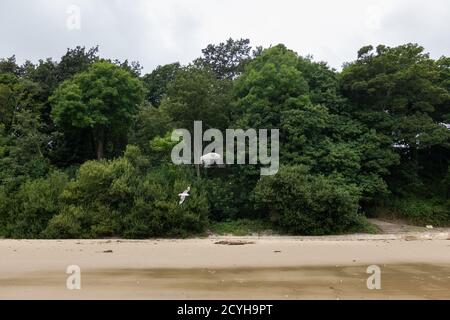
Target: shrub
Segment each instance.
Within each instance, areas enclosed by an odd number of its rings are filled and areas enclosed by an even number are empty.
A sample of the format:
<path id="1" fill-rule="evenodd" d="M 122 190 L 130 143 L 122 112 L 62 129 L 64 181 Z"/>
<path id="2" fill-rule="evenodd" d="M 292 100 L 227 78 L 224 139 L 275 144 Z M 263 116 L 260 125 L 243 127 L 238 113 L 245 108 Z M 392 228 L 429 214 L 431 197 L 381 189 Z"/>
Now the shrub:
<path id="1" fill-rule="evenodd" d="M 358 206 L 358 189 L 354 186 L 345 184 L 335 178 L 331 179 L 320 175 L 310 175 L 306 168 L 301 166 L 283 167 L 276 175 L 262 178 L 258 183 L 255 189 L 255 198 L 258 209 L 266 211 L 271 220 L 288 233 L 308 235 L 319 235 L 345 232 L 359 222 L 357 210 Z"/>
<path id="2" fill-rule="evenodd" d="M 79 207 L 72 206 L 68 206 L 59 214 L 55 216 L 50 220 L 46 229 L 43 233 L 45 237 L 50 238 L 79 238 L 82 234 L 82 227 L 80 222 L 80 218 L 84 216 Z"/>
<path id="3" fill-rule="evenodd" d="M 446 226 L 450 225 L 450 207 L 448 201 L 438 198 L 428 198 L 426 199 L 418 197 L 394 198 L 392 197 L 386 202 L 374 209 L 374 215 L 379 217 L 393 219 L 403 219 L 413 224 L 422 225 Z"/>
<path id="4" fill-rule="evenodd" d="M 190 234 L 198 234 L 204 232 L 208 224 L 208 213 L 209 209 L 206 195 L 198 185 L 199 184 L 189 171 L 179 167 L 171 166 L 164 166 L 152 170 L 147 173 L 135 194 L 135 199 L 130 214 L 123 218 L 123 235 L 128 238 L 132 237 L 136 238 L 149 237 L 184 237 Z M 178 194 L 184 191 L 189 185 L 191 188 L 190 195 L 181 206 L 179 200 Z"/>
<path id="5" fill-rule="evenodd" d="M 19 190 L 14 194 L 6 206 L 1 206 L 0 210 L 10 210 L 5 215 L 4 211 L 2 215 L 6 221 L 6 234 L 11 237 L 20 238 L 35 238 L 40 236 L 42 231 L 46 228 L 48 221 L 59 212 L 60 205 L 59 196 L 67 183 L 68 179 L 67 175 L 58 171 L 54 171 L 46 178 L 41 178 L 33 180 L 28 180 L 20 186 Z"/>
<path id="6" fill-rule="evenodd" d="M 217 221 L 221 221 L 232 218 L 235 218 L 239 210 L 238 205 L 236 200 L 237 196 L 234 192 L 232 183 L 228 180 L 217 178 L 203 178 L 201 186 L 207 195 L 208 201 L 210 208 L 210 215 L 211 219 Z"/>
<path id="7" fill-rule="evenodd" d="M 4 187 L 0 186 L 0 237 L 6 235 L 6 225 L 8 221 L 9 209 L 10 200 L 6 192 Z"/>
<path id="8" fill-rule="evenodd" d="M 171 165 L 157 167 L 149 170 L 145 170 L 144 160 L 136 147 L 129 147 L 124 157 L 109 161 L 89 161 L 81 166 L 75 180 L 69 183 L 61 196 L 61 212 L 51 220 L 45 233 L 47 237 L 58 238 L 77 237 L 93 238 L 115 236 L 122 236 L 130 238 L 161 237 L 184 237 L 190 234 L 200 233 L 205 230 L 208 220 L 208 204 L 206 196 L 196 185 L 195 179 L 188 170 Z M 180 206 L 178 194 L 184 191 L 188 186 L 191 186 L 190 196 Z"/>
<path id="9" fill-rule="evenodd" d="M 237 236 L 243 236 L 255 234 L 271 234 L 274 232 L 272 230 L 273 226 L 269 223 L 260 219 L 255 220 L 247 219 L 237 219 L 235 220 L 230 220 L 219 222 L 213 222 L 210 227 L 210 231 L 216 234 L 222 235 L 226 235 L 231 234 Z"/>

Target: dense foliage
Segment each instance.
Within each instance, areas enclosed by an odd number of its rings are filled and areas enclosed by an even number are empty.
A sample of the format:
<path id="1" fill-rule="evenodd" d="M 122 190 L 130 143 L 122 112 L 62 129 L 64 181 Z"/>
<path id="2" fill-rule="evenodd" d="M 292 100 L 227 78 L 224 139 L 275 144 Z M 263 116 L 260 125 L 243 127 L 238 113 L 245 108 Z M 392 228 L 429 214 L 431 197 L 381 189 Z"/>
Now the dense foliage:
<path id="1" fill-rule="evenodd" d="M 98 48 L 87 49 L 80 47 L 69 49 L 59 62 L 49 59 L 18 64 L 14 57 L 0 59 L 0 236 L 19 238 L 166 237 L 184 237 L 234 225 L 242 230 L 250 226 L 264 227 L 291 234 L 330 234 L 365 230 L 368 216 L 405 219 L 418 224 L 450 225 L 450 57 L 433 59 L 418 45 L 363 47 L 358 51 L 356 60 L 345 64 L 340 72 L 307 56 L 301 56 L 282 45 L 252 50 L 248 39 L 230 40 L 202 50 L 202 56 L 185 66 L 175 63 L 159 66 L 149 74 L 141 75 L 140 63 L 105 59 L 98 57 Z M 194 165 L 173 165 L 170 159 L 171 150 L 176 143 L 170 139 L 174 128 L 185 128 L 192 132 L 195 120 L 203 120 L 203 128 L 280 129 L 280 170 L 275 176 L 260 177 L 258 165 L 236 165 L 198 170 Z M 189 186 L 190 194 L 183 204 L 179 204 L 179 195 Z"/>

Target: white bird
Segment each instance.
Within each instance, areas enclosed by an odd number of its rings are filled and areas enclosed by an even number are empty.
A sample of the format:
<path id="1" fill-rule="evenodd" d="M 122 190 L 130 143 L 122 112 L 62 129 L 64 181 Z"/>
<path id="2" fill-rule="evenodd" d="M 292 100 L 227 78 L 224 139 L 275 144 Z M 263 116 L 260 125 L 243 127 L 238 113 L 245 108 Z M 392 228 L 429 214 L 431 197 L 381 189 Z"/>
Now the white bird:
<path id="1" fill-rule="evenodd" d="M 180 198 L 179 205 L 181 205 L 189 195 L 190 188 L 189 186 L 186 190 L 179 194 L 178 195 Z"/>
<path id="2" fill-rule="evenodd" d="M 440 125 L 444 127 L 445 127 L 445 128 L 450 130 L 450 124 L 448 123 L 442 123 L 441 121 Z"/>
<path id="3" fill-rule="evenodd" d="M 209 153 L 200 157 L 200 160 L 202 164 L 206 167 L 209 167 L 214 165 L 215 164 L 221 164 L 223 163 L 221 154 L 215 153 Z"/>

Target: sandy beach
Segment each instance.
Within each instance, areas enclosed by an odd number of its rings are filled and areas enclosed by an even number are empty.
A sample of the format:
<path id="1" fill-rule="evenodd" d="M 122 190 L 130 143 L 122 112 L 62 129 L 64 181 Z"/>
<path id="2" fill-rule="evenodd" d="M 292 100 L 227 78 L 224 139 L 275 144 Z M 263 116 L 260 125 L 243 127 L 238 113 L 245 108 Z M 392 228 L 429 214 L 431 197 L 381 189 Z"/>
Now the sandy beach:
<path id="1" fill-rule="evenodd" d="M 126 240 L 0 240 L 0 299 L 319 299 L 450 299 L 450 241 L 443 235 L 431 237 L 423 234 L 418 236 L 404 235 L 321 237 L 212 237 L 203 239 L 130 241 Z M 81 290 L 67 290 L 66 285 L 66 268 L 70 265 L 78 265 L 81 270 Z M 367 268 L 372 264 L 381 268 L 381 290 L 371 290 L 367 289 Z"/>

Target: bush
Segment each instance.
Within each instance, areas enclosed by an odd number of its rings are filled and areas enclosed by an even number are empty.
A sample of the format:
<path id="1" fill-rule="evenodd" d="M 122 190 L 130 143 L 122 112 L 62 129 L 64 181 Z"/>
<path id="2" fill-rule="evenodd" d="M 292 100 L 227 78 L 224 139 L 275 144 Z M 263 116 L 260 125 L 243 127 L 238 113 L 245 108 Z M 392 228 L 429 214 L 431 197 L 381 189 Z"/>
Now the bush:
<path id="1" fill-rule="evenodd" d="M 346 232 L 361 220 L 357 214 L 359 189 L 351 185 L 347 185 L 335 178 L 331 179 L 320 175 L 311 175 L 305 167 L 299 166 L 281 168 L 277 175 L 262 178 L 258 183 L 255 189 L 255 198 L 257 208 L 266 212 L 271 220 L 283 230 L 291 234 L 314 235 L 320 235 Z"/>
<path id="2" fill-rule="evenodd" d="M 209 209 L 206 195 L 202 191 L 192 173 L 181 167 L 171 166 L 164 166 L 149 171 L 136 191 L 134 203 L 132 208 L 130 214 L 125 217 L 123 224 L 123 235 L 128 238 L 157 237 L 185 237 L 191 234 L 198 234 L 204 232 L 208 224 L 208 213 Z M 181 206 L 179 200 L 178 194 L 184 191 L 189 185 L 191 189 L 190 195 Z"/>
<path id="3" fill-rule="evenodd" d="M 84 214 L 78 207 L 72 206 L 68 206 L 59 214 L 55 216 L 50 220 L 46 229 L 43 234 L 47 238 L 78 238 L 82 233 L 82 227 L 80 221 Z"/>
<path id="4" fill-rule="evenodd" d="M 11 198 L 7 203 L 0 206 L 1 215 L 6 222 L 5 230 L 6 236 L 17 238 L 35 238 L 39 237 L 50 219 L 59 212 L 60 205 L 59 198 L 61 193 L 68 181 L 67 175 L 58 171 L 53 171 L 47 178 L 43 178 L 32 180 L 28 180 L 20 186 L 19 190 L 13 194 Z M 1 197 L 6 197 L 4 193 Z"/>
<path id="5" fill-rule="evenodd" d="M 6 234 L 6 226 L 8 221 L 9 209 L 10 200 L 6 192 L 4 187 L 0 186 L 0 237 L 5 236 Z"/>
<path id="6" fill-rule="evenodd" d="M 207 198 L 196 185 L 194 177 L 185 169 L 171 165 L 146 170 L 142 156 L 136 147 L 128 147 L 125 156 L 111 161 L 89 161 L 81 166 L 75 180 L 69 183 L 61 196 L 61 212 L 51 220 L 45 233 L 46 237 L 57 238 L 92 238 L 116 236 L 131 238 L 160 237 L 184 237 L 190 234 L 203 233 L 208 223 L 208 205 Z M 180 206 L 178 194 L 184 191 L 188 186 L 191 186 L 190 196 Z"/>
<path id="7" fill-rule="evenodd" d="M 406 198 L 392 198 L 381 205 L 374 209 L 374 215 L 382 218 L 395 219 L 403 219 L 413 224 L 425 226 L 425 225 L 444 226 L 450 226 L 450 204 L 444 200 L 439 198 L 431 198 L 425 199 L 418 197 L 412 198 L 411 196 Z"/>
<path id="8" fill-rule="evenodd" d="M 238 205 L 236 200 L 237 196 L 234 192 L 232 182 L 224 179 L 216 178 L 203 178 L 201 185 L 203 189 L 207 195 L 208 201 L 210 208 L 210 216 L 212 220 L 217 221 L 221 221 L 232 218 L 235 218 L 239 211 Z"/>
<path id="9" fill-rule="evenodd" d="M 226 235 L 231 234 L 237 236 L 243 236 L 255 234 L 271 234 L 274 232 L 272 230 L 273 226 L 269 223 L 260 219 L 255 220 L 247 219 L 237 219 L 235 220 L 230 220 L 219 222 L 213 222 L 210 227 L 210 231 L 216 234 L 222 235 Z"/>

